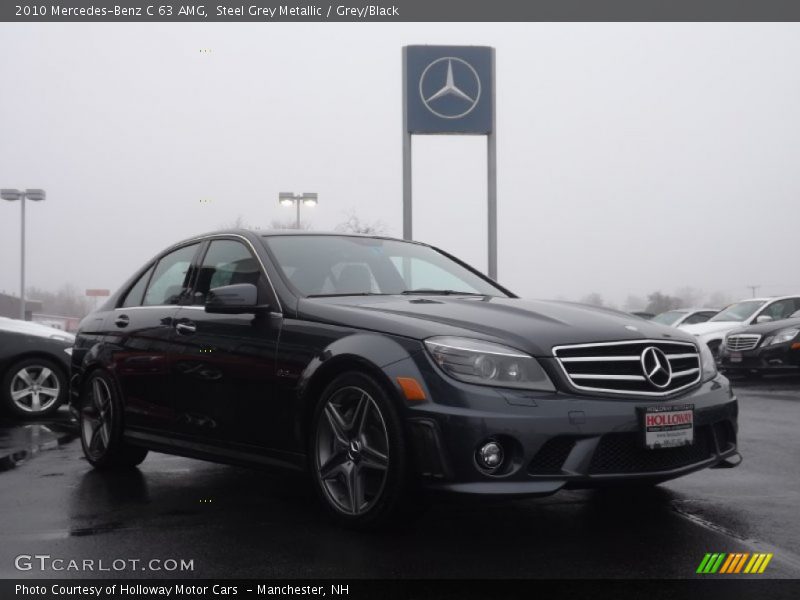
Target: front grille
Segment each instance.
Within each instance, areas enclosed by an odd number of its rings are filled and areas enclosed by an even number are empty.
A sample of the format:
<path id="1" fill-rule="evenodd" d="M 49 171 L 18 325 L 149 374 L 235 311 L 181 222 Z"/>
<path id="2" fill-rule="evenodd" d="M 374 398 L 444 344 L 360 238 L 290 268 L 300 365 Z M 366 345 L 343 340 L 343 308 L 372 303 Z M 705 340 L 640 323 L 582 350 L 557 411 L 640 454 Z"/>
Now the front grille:
<path id="1" fill-rule="evenodd" d="M 757 347 L 762 336 L 755 334 L 734 334 L 736 335 L 731 335 L 726 338 L 726 348 L 731 351 L 744 351 L 751 350 Z"/>
<path id="2" fill-rule="evenodd" d="M 567 436 L 558 436 L 548 440 L 540 449 L 529 464 L 529 473 L 534 474 L 557 474 L 562 472 L 562 468 L 564 463 L 575 445 L 575 439 Z"/>
<path id="3" fill-rule="evenodd" d="M 660 449 L 648 449 L 643 446 L 639 432 L 610 433 L 602 437 L 593 455 L 589 470 L 590 474 L 648 473 L 666 471 L 688 466 L 707 460 L 714 454 L 714 444 L 709 425 L 696 428 L 694 435 L 694 443 L 688 446 Z"/>
<path id="4" fill-rule="evenodd" d="M 579 390 L 631 395 L 664 396 L 686 389 L 698 383 L 701 377 L 701 360 L 696 346 L 689 342 L 654 340 L 639 340 L 633 341 L 595 343 L 553 347 L 553 352 L 559 364 L 572 385 Z M 667 378 L 663 372 L 656 372 L 654 376 L 648 377 L 645 372 L 645 350 L 652 361 L 652 347 L 660 351 L 668 361 L 671 376 Z M 652 374 L 652 362 L 649 367 Z"/>

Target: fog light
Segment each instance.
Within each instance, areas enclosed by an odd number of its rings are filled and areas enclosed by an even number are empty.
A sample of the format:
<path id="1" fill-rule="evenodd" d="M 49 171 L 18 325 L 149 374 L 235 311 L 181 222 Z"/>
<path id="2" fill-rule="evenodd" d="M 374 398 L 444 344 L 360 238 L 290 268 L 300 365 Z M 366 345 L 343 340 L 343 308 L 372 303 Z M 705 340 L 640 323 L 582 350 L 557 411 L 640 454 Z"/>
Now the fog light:
<path id="1" fill-rule="evenodd" d="M 503 463 L 504 453 L 501 445 L 494 441 L 490 441 L 481 446 L 478 451 L 478 459 L 480 465 L 488 469 L 494 469 L 498 467 Z"/>

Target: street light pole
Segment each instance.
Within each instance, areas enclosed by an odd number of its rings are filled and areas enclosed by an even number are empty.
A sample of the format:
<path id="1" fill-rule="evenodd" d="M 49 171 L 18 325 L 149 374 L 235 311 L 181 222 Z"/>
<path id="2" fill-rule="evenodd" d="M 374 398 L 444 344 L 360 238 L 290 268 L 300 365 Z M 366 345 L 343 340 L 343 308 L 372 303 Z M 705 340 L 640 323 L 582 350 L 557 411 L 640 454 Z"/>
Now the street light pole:
<path id="1" fill-rule="evenodd" d="M 25 237 L 26 230 L 25 223 L 25 202 L 26 198 L 34 201 L 43 201 L 45 198 L 45 191 L 40 189 L 27 189 L 24 191 L 13 189 L 2 189 L 0 192 L 0 198 L 10 201 L 21 200 L 21 260 L 20 283 L 20 319 L 25 321 L 25 310 L 26 306 L 25 295 L 25 252 L 26 248 Z"/>

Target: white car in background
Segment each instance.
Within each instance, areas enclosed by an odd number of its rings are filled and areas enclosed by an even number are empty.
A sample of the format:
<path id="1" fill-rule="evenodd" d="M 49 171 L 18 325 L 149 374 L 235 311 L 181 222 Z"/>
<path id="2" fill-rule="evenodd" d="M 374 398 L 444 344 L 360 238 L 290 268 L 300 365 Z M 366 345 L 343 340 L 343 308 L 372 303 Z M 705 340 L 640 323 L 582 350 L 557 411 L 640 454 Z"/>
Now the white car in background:
<path id="1" fill-rule="evenodd" d="M 788 296 L 747 299 L 730 305 L 722 310 L 706 322 L 692 325 L 682 325 L 681 329 L 697 337 L 699 342 L 706 343 L 716 358 L 721 343 L 725 338 L 726 334 L 735 329 L 754 324 L 781 320 L 787 318 L 800 309 L 800 295 L 796 296 Z"/>
<path id="2" fill-rule="evenodd" d="M 678 327 L 706 322 L 718 313 L 720 309 L 712 308 L 680 308 L 661 313 L 650 319 L 653 322 L 672 327 Z"/>

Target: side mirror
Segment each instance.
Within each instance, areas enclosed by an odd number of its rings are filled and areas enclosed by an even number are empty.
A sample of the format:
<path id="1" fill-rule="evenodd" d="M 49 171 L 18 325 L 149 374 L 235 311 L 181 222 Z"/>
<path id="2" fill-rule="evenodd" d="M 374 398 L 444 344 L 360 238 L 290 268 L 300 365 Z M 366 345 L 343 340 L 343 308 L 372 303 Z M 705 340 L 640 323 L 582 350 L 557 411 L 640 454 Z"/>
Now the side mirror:
<path id="1" fill-rule="evenodd" d="M 258 291 L 255 285 L 246 283 L 218 287 L 210 290 L 207 295 L 205 303 L 205 311 L 209 313 L 230 314 L 257 313 L 259 309 L 265 308 L 257 304 Z"/>
<path id="2" fill-rule="evenodd" d="M 756 318 L 756 323 L 766 323 L 774 321 L 773 317 L 766 315 L 761 315 Z"/>

